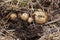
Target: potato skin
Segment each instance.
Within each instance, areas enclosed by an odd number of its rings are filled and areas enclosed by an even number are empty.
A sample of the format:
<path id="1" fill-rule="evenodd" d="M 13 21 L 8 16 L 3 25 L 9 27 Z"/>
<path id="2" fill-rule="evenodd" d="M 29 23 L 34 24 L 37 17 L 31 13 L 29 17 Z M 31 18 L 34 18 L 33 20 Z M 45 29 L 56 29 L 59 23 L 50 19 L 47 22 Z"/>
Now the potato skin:
<path id="1" fill-rule="evenodd" d="M 29 17 L 28 20 L 29 23 L 32 23 L 33 22 L 33 18 Z"/>
<path id="2" fill-rule="evenodd" d="M 18 16 L 14 13 L 12 13 L 11 15 L 10 13 L 10 18 L 11 20 L 15 20 L 17 17 Z"/>
<path id="3" fill-rule="evenodd" d="M 37 11 L 33 13 L 35 14 L 34 18 L 35 16 L 35 22 L 39 24 L 42 24 L 46 22 L 47 20 L 47 16 L 44 11 L 43 13 L 42 11 L 40 12 Z"/>
<path id="4" fill-rule="evenodd" d="M 29 18 L 29 14 L 25 13 L 24 13 L 20 16 L 21 18 L 21 19 L 25 21 Z"/>

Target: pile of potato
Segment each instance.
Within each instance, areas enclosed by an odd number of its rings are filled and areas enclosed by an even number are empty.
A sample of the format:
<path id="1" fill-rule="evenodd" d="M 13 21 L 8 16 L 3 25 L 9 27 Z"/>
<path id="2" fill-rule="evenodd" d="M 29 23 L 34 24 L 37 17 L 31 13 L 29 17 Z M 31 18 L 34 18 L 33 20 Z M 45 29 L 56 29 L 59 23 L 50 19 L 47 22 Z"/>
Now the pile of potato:
<path id="1" fill-rule="evenodd" d="M 10 19 L 13 20 L 17 19 L 18 16 L 18 19 L 20 19 L 24 21 L 27 21 L 28 23 L 32 23 L 33 21 L 38 24 L 42 24 L 46 22 L 47 20 L 47 16 L 46 12 L 45 12 L 40 9 L 39 8 L 36 12 L 35 10 L 33 14 L 32 12 L 32 17 L 30 17 L 28 13 L 18 13 L 18 15 L 14 14 L 16 13 L 11 13 L 10 15 Z"/>

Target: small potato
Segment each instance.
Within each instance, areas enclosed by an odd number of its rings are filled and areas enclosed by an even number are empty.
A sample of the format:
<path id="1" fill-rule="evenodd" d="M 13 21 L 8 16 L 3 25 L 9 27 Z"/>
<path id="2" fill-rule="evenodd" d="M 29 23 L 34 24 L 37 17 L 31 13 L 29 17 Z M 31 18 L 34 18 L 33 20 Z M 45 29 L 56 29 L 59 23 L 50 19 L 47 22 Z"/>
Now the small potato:
<path id="1" fill-rule="evenodd" d="M 32 23 L 33 22 L 33 18 L 29 17 L 28 20 L 29 23 Z"/>
<path id="2" fill-rule="evenodd" d="M 47 14 L 46 16 L 45 12 L 39 12 L 38 11 L 34 12 L 35 16 L 34 15 L 35 19 L 35 22 L 39 24 L 42 24 L 46 22 L 47 20 Z"/>
<path id="3" fill-rule="evenodd" d="M 21 16 L 21 19 L 25 21 L 29 18 L 29 14 L 25 13 L 24 12 Z"/>
<path id="4" fill-rule="evenodd" d="M 17 17 L 18 16 L 14 13 L 12 13 L 11 15 L 10 13 L 10 18 L 11 20 L 15 20 Z"/>

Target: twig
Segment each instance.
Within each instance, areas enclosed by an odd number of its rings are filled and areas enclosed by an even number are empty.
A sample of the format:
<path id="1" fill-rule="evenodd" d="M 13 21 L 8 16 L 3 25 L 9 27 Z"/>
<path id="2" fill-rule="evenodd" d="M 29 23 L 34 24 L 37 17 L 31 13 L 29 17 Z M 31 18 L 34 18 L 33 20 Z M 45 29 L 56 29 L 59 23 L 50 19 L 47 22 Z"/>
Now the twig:
<path id="1" fill-rule="evenodd" d="M 10 35 L 10 34 L 5 28 L 1 27 L 0 28 L 4 29 L 2 30 L 5 31 L 7 34 L 8 35 L 16 39 L 17 39 L 16 36 Z M 5 24 L 8 22 L 5 22 L 3 20 L 1 21 Z"/>
<path id="2" fill-rule="evenodd" d="M 13 0 L 8 0 L 0 3 L 1 5 L 0 6 L 4 5 L 4 4 L 12 1 Z"/>
<path id="3" fill-rule="evenodd" d="M 43 5 L 42 7 L 38 0 L 36 0 L 36 1 L 42 9 L 43 9 L 44 9 Z M 45 10 L 43 10 L 43 11 L 44 11 Z"/>
<path id="4" fill-rule="evenodd" d="M 1 34 L 5 36 L 7 36 L 7 35 L 1 32 L 0 33 Z"/>
<path id="5" fill-rule="evenodd" d="M 50 24 L 56 22 L 60 20 L 60 17 L 52 21 L 45 23 L 45 25 Z"/>
<path id="6" fill-rule="evenodd" d="M 3 32 L 4 30 L 7 34 L 8 35 L 16 39 L 17 39 L 17 37 L 12 35 L 10 35 L 10 33 L 6 30 L 3 28 Z"/>

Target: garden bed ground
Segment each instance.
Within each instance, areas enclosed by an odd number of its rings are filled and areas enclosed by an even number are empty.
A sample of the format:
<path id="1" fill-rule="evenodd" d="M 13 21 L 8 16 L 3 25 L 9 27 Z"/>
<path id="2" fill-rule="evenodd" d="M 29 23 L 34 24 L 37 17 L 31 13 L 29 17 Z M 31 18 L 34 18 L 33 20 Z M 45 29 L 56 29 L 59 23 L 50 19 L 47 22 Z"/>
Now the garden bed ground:
<path id="1" fill-rule="evenodd" d="M 0 0 L 0 40 L 60 40 L 60 0 Z M 21 14 L 24 13 L 28 13 L 31 18 L 32 16 L 32 14 L 37 10 L 40 9 L 45 12 L 47 13 L 47 21 L 45 23 L 41 24 L 37 24 L 35 21 L 35 20 L 31 23 L 26 22 L 28 21 L 24 21 L 20 19 L 17 17 L 15 20 L 11 20 L 11 19 L 9 15 L 13 13 L 14 13 L 18 16 L 18 14 L 21 13 Z"/>

